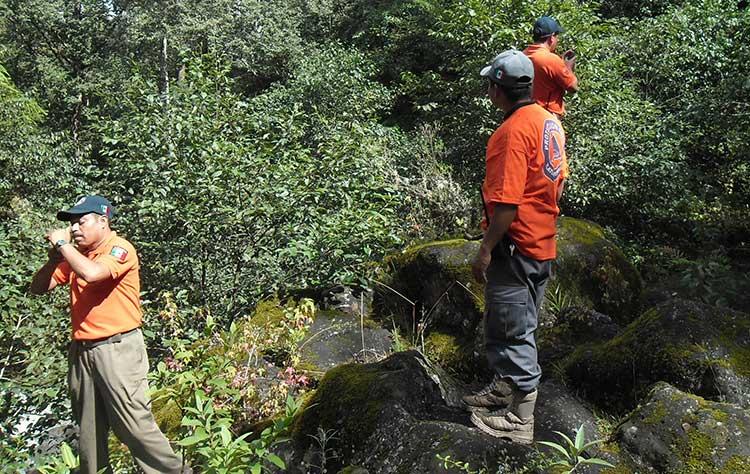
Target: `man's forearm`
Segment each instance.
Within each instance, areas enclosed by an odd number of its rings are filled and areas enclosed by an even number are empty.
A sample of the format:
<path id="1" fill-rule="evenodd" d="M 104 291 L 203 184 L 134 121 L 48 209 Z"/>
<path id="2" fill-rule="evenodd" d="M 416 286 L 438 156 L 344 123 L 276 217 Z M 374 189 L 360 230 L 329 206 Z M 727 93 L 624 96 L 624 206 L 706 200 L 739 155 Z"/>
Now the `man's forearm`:
<path id="1" fill-rule="evenodd" d="M 58 264 L 61 260 L 61 258 L 56 258 L 50 257 L 46 263 L 37 271 L 32 280 L 29 289 L 32 294 L 41 295 L 52 289 L 56 286 L 52 276 Z"/>
<path id="2" fill-rule="evenodd" d="M 110 276 L 109 271 L 105 265 L 91 260 L 82 254 L 72 245 L 68 244 L 58 248 L 60 253 L 70 265 L 72 271 L 89 283 L 102 280 Z"/>
<path id="3" fill-rule="evenodd" d="M 500 242 L 515 218 L 517 211 L 517 206 L 508 204 L 495 203 L 493 214 L 488 228 L 482 240 L 482 251 L 490 253 L 499 242 Z"/>

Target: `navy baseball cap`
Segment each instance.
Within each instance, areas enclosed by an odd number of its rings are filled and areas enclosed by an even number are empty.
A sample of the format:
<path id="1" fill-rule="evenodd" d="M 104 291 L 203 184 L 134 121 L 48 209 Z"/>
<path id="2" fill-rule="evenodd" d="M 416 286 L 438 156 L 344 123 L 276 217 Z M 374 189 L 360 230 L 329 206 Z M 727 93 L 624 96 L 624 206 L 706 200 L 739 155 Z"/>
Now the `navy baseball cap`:
<path id="1" fill-rule="evenodd" d="M 91 213 L 95 213 L 106 217 L 110 219 L 114 216 L 115 210 L 111 204 L 106 198 L 99 196 L 84 196 L 77 201 L 73 207 L 65 211 L 59 211 L 56 216 L 58 220 L 64 221 L 68 221 L 72 218 Z"/>
<path id="2" fill-rule="evenodd" d="M 564 32 L 564 30 L 558 21 L 554 18 L 550 16 L 541 16 L 534 24 L 532 34 L 534 38 L 541 38 Z"/>

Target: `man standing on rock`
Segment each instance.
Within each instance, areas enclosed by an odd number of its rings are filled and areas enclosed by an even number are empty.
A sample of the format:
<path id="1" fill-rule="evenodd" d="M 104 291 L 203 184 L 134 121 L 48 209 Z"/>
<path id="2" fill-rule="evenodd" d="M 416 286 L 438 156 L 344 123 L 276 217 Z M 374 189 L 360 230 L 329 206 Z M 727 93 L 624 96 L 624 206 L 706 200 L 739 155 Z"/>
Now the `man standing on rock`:
<path id="1" fill-rule="evenodd" d="M 476 280 L 485 284 L 485 346 L 488 362 L 495 375 L 493 380 L 484 390 L 462 398 L 472 413 L 471 422 L 490 435 L 528 444 L 533 441 L 534 411 L 541 372 L 537 359 L 535 336 L 537 317 L 556 252 L 556 221 L 566 165 L 564 132 L 557 118 L 533 101 L 531 95 L 534 68 L 529 58 L 515 49 L 499 54 L 491 64 L 481 70 L 481 76 L 488 79 L 488 94 L 492 104 L 505 112 L 504 120 L 488 141 L 486 153 L 486 174 L 482 189 L 486 216 L 484 237 L 471 269 Z"/>
<path id="2" fill-rule="evenodd" d="M 549 16 L 543 16 L 536 21 L 532 29 L 533 43 L 523 51 L 532 61 L 534 69 L 533 99 L 540 105 L 561 119 L 565 112 L 564 101 L 564 95 L 566 91 L 574 92 L 578 91 L 578 81 L 574 73 L 576 60 L 574 52 L 570 49 L 564 53 L 562 58 L 555 53 L 558 43 L 558 37 L 564 30 L 557 20 Z"/>
<path id="3" fill-rule="evenodd" d="M 182 462 L 158 427 L 150 410 L 150 403 L 146 395 L 147 385 L 148 359 L 141 330 L 139 261 L 133 246 L 109 228 L 114 211 L 108 200 L 99 196 L 88 196 L 79 200 L 71 209 L 56 213 L 59 220 L 69 222 L 70 226 L 50 231 L 45 237 L 51 244 L 48 260 L 34 276 L 30 288 L 33 294 L 42 294 L 62 285 L 70 285 L 72 337 L 69 353 L 68 381 L 74 417 L 80 428 L 80 473 L 112 472 L 109 465 L 108 438 L 110 427 L 129 449 L 139 467 L 147 474 L 191 472 L 189 468 L 182 469 Z"/>

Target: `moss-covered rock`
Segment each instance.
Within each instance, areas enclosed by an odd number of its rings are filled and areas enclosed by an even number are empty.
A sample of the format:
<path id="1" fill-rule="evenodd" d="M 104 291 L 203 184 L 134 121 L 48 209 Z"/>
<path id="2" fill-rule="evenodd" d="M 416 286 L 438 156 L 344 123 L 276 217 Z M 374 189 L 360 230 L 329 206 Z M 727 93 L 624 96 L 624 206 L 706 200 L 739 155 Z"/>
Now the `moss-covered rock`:
<path id="1" fill-rule="evenodd" d="M 152 412 L 157 424 L 162 432 L 170 439 L 174 440 L 179 438 L 179 431 L 183 414 L 182 411 L 174 399 L 166 397 L 160 397 L 161 393 L 157 391 L 152 396 L 153 400 L 152 405 Z"/>
<path id="2" fill-rule="evenodd" d="M 650 309 L 611 340 L 604 343 L 581 346 L 565 360 L 564 369 L 572 384 L 581 390 L 587 398 L 606 408 L 621 411 L 632 409 L 647 392 L 648 387 L 659 381 L 666 381 L 681 389 L 715 400 L 732 402 L 744 407 L 750 407 L 750 374 L 747 355 L 750 344 L 750 314 L 710 306 L 691 301 L 675 299 Z"/>
<path id="3" fill-rule="evenodd" d="M 558 220 L 558 253 L 555 265 L 555 275 L 553 284 L 559 285 L 563 293 L 569 297 L 575 305 L 588 307 L 609 315 L 620 324 L 627 324 L 639 315 L 639 304 L 642 287 L 641 277 L 633 265 L 629 263 L 620 249 L 608 239 L 601 227 L 586 220 L 563 217 Z"/>
<path id="4" fill-rule="evenodd" d="M 375 309 L 380 317 L 394 317 L 397 324 L 410 333 L 415 332 L 420 323 L 427 323 L 427 328 L 470 338 L 482 316 L 484 304 L 482 287 L 475 282 L 471 273 L 471 263 L 479 248 L 479 241 L 456 240 L 428 243 L 408 248 L 403 252 L 385 257 L 379 282 L 375 289 Z"/>
<path id="5" fill-rule="evenodd" d="M 425 338 L 424 348 L 426 353 L 430 360 L 445 368 L 453 375 L 463 378 L 468 374 L 473 373 L 474 367 L 476 363 L 475 351 L 472 343 L 468 343 L 451 334 L 436 331 L 428 334 Z"/>
<path id="6" fill-rule="evenodd" d="M 545 370 L 551 368 L 560 360 L 570 355 L 581 344 L 604 342 L 614 337 L 622 329 L 608 316 L 591 309 L 579 307 L 568 307 L 561 311 L 555 318 L 553 325 L 540 326 L 537 335 L 538 355 L 539 363 Z"/>
<path id="7" fill-rule="evenodd" d="M 618 428 L 615 437 L 623 453 L 642 469 L 662 472 L 686 474 L 716 474 L 750 472 L 750 412 L 735 405 L 707 401 L 700 397 L 683 392 L 666 383 L 658 383 L 652 389 L 646 402 L 632 413 Z"/>
<path id="8" fill-rule="evenodd" d="M 383 320 L 393 319 L 403 333 L 411 339 L 419 340 L 424 336 L 425 350 L 429 358 L 440 362 L 445 369 L 468 380 L 485 371 L 485 359 L 482 350 L 475 349 L 484 307 L 484 287 L 475 282 L 471 273 L 471 263 L 479 248 L 479 242 L 458 239 L 447 241 L 427 243 L 408 248 L 402 252 L 389 256 L 384 260 L 378 282 L 375 287 L 374 306 L 376 317 Z"/>
<path id="9" fill-rule="evenodd" d="M 321 381 L 316 392 L 306 403 L 294 426 L 293 437 L 298 455 L 291 458 L 290 465 L 301 465 L 293 459 L 310 459 L 309 452 L 320 448 L 313 438 L 323 432 L 335 433 L 327 447 L 338 455 L 326 468 L 333 472 L 349 465 L 362 467 L 373 473 L 428 473 L 445 472 L 437 455 L 450 455 L 452 459 L 471 461 L 476 467 L 487 465 L 492 473 L 501 465 L 519 467 L 526 464 L 532 452 L 529 448 L 487 436 L 469 425 L 467 412 L 451 406 L 458 396 L 444 393 L 452 390 L 452 384 L 439 381 L 446 375 L 431 371 L 430 364 L 416 351 L 397 353 L 378 363 L 361 365 L 351 364 L 340 366 L 328 371 Z"/>

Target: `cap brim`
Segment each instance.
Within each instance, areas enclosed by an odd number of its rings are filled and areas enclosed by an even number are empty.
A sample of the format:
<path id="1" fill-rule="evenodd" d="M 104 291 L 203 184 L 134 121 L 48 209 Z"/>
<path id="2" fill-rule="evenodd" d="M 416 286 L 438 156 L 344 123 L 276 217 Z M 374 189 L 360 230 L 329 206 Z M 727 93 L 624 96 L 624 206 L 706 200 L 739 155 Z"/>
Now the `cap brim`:
<path id="1" fill-rule="evenodd" d="M 72 217 L 80 216 L 91 213 L 95 213 L 100 214 L 88 207 L 80 206 L 75 206 L 67 211 L 59 211 L 56 216 L 57 219 L 63 221 L 69 221 Z"/>
<path id="2" fill-rule="evenodd" d="M 492 65 L 488 65 L 481 69 L 480 74 L 481 77 L 489 77 L 492 69 Z"/>

